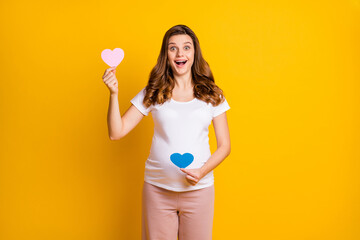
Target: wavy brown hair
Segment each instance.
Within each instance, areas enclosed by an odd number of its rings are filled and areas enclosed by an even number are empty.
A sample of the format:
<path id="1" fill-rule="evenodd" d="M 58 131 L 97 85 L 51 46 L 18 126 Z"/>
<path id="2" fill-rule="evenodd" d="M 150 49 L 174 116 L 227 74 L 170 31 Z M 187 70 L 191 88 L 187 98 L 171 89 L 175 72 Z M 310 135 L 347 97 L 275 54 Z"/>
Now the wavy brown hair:
<path id="1" fill-rule="evenodd" d="M 216 106 L 223 102 L 223 92 L 215 83 L 213 75 L 208 64 L 205 60 L 202 55 L 198 38 L 192 30 L 185 25 L 177 25 L 170 28 L 165 34 L 163 38 L 162 45 L 155 67 L 151 71 L 147 85 L 145 88 L 145 95 L 143 103 L 146 107 L 148 107 L 153 104 L 162 104 L 168 100 L 170 100 L 172 95 L 172 91 L 175 85 L 175 81 L 171 67 L 168 62 L 168 46 L 169 38 L 174 35 L 186 34 L 190 36 L 194 44 L 194 61 L 191 68 L 192 82 L 194 86 L 194 94 L 196 98 Z"/>

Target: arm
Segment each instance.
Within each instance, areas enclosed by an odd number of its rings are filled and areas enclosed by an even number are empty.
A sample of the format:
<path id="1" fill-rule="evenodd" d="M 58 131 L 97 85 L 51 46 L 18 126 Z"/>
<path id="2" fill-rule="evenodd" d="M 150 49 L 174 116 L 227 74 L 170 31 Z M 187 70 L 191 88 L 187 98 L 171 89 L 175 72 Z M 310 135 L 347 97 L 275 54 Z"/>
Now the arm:
<path id="1" fill-rule="evenodd" d="M 230 154 L 231 148 L 229 130 L 227 120 L 226 112 L 225 112 L 213 118 L 213 124 L 217 142 L 217 149 L 200 169 L 202 178 L 203 177 L 205 176 L 216 167 Z"/>
<path id="2" fill-rule="evenodd" d="M 132 104 L 121 118 L 118 101 L 118 94 L 110 94 L 110 98 L 107 119 L 109 138 L 112 140 L 117 140 L 125 136 L 143 119 L 144 115 Z"/>

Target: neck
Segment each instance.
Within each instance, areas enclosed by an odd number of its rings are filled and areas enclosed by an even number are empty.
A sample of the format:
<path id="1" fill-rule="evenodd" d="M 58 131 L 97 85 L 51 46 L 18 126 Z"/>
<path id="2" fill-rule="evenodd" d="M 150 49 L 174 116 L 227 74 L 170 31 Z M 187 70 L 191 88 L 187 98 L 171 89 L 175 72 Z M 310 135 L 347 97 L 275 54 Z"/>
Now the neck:
<path id="1" fill-rule="evenodd" d="M 191 72 L 189 72 L 185 74 L 180 76 L 176 75 L 174 76 L 175 80 L 175 82 L 176 86 L 180 89 L 184 89 L 193 88 L 192 78 L 191 76 Z"/>

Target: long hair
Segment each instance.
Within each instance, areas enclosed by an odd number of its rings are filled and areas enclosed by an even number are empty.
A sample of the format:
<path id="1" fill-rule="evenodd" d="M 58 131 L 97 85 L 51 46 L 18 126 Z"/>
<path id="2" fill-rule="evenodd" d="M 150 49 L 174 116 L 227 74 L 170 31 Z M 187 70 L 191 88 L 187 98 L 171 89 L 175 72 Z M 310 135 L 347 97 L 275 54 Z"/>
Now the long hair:
<path id="1" fill-rule="evenodd" d="M 165 34 L 163 38 L 162 45 L 156 64 L 150 74 L 148 82 L 145 88 L 145 95 L 143 103 L 146 107 L 148 107 L 153 104 L 162 104 L 171 99 L 173 89 L 175 85 L 175 81 L 171 67 L 168 62 L 168 46 L 169 38 L 174 35 L 186 34 L 190 36 L 194 44 L 194 61 L 191 69 L 192 79 L 194 87 L 194 94 L 196 98 L 216 106 L 223 102 L 223 92 L 215 83 L 213 75 L 208 64 L 205 60 L 202 55 L 198 38 L 190 28 L 184 25 L 177 25 L 170 28 Z"/>

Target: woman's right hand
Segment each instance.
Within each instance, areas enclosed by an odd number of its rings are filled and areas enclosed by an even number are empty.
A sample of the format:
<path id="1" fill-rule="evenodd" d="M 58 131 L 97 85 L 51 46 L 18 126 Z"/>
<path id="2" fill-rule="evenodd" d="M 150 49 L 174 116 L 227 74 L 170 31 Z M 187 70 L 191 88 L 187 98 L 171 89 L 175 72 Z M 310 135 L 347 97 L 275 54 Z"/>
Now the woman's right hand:
<path id="1" fill-rule="evenodd" d="M 116 67 L 111 67 L 107 69 L 106 69 L 104 74 L 102 78 L 104 82 L 107 86 L 110 91 L 111 94 L 118 94 L 118 83 L 117 79 L 115 75 L 116 71 Z"/>

